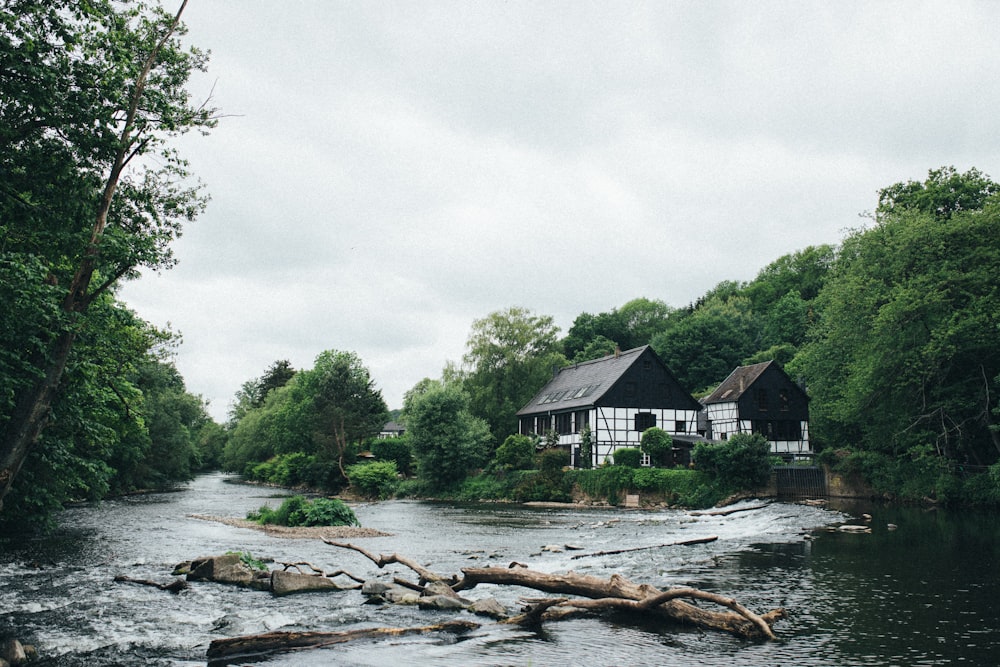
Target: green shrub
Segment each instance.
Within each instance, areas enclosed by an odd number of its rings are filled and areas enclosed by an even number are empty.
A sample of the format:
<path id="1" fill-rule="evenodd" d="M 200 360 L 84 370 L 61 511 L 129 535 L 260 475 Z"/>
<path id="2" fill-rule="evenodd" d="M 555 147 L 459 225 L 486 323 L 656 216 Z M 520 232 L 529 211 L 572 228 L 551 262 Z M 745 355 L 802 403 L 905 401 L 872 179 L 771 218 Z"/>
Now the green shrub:
<path id="1" fill-rule="evenodd" d="M 398 472 L 407 476 L 413 473 L 413 460 L 412 447 L 409 436 L 405 434 L 399 437 L 381 438 L 370 440 L 368 448 L 378 461 L 391 461 L 395 462 Z"/>
<path id="2" fill-rule="evenodd" d="M 714 477 L 719 485 L 734 491 L 741 490 L 755 490 L 768 484 L 772 470 L 770 459 L 770 445 L 763 435 L 739 433 L 720 443 L 700 443 L 695 446 L 692 457 L 695 467 Z"/>
<path id="3" fill-rule="evenodd" d="M 518 502 L 570 502 L 572 498 L 570 491 L 570 486 L 567 479 L 562 476 L 556 478 L 544 475 L 540 471 L 522 479 L 513 492 L 514 500 Z"/>
<path id="4" fill-rule="evenodd" d="M 523 476 L 518 484 L 513 489 L 513 499 L 519 502 L 543 501 L 554 502 L 570 502 L 572 498 L 571 493 L 571 481 L 564 472 L 564 468 L 569 462 L 569 454 L 566 450 L 558 448 L 549 448 L 540 453 L 537 457 L 538 469 L 537 473 Z"/>
<path id="5" fill-rule="evenodd" d="M 652 465 L 657 466 L 666 465 L 670 455 L 673 443 L 671 436 L 665 431 L 657 427 L 651 427 L 643 432 L 640 443 L 640 448 L 642 452 L 649 456 Z"/>
<path id="6" fill-rule="evenodd" d="M 552 477 L 561 476 L 564 467 L 569 464 L 569 454 L 566 450 L 558 448 L 550 448 L 542 451 L 537 457 L 538 468 L 542 475 Z"/>
<path id="7" fill-rule="evenodd" d="M 356 514 L 340 499 L 318 498 L 305 508 L 303 522 L 298 525 L 311 526 L 360 526 Z"/>
<path id="8" fill-rule="evenodd" d="M 267 564 L 261 559 L 256 558 L 248 551 L 244 551 L 240 552 L 236 551 L 226 551 L 227 554 L 240 554 L 240 561 L 249 567 L 253 570 L 262 571 L 268 570 Z"/>
<path id="9" fill-rule="evenodd" d="M 319 498 L 311 502 L 299 494 L 285 500 L 276 511 L 267 506 L 262 506 L 259 510 L 248 513 L 247 519 L 265 525 L 278 525 L 294 527 L 301 526 L 326 526 L 359 525 L 356 517 L 351 509 L 341 501 L 336 499 Z"/>
<path id="10" fill-rule="evenodd" d="M 835 471 L 847 474 L 858 474 L 878 492 L 902 501 L 917 502 L 929 498 L 945 503 L 959 501 L 968 496 L 969 502 L 978 503 L 990 495 L 989 485 L 982 480 L 976 480 L 970 485 L 957 475 L 952 462 L 936 453 L 930 445 L 910 447 L 902 456 L 891 456 L 881 452 L 837 450 L 836 455 L 825 459 L 834 461 L 831 466 Z"/>
<path id="11" fill-rule="evenodd" d="M 383 499 L 391 496 L 398 483 L 398 470 L 395 461 L 376 461 L 368 463 L 351 465 L 346 471 L 352 487 L 361 495 L 371 498 Z"/>
<path id="12" fill-rule="evenodd" d="M 455 495 L 455 500 L 466 502 L 473 502 L 487 500 L 509 500 L 513 498 L 513 487 L 507 476 L 500 477 L 494 474 L 485 473 L 468 477 L 463 481 Z"/>
<path id="13" fill-rule="evenodd" d="M 637 448 L 622 448 L 614 450 L 614 464 L 617 466 L 624 466 L 630 468 L 638 468 L 641 466 L 642 454 L 641 450 Z"/>
<path id="14" fill-rule="evenodd" d="M 569 477 L 584 493 L 593 498 L 605 498 L 609 504 L 616 505 L 621 502 L 620 496 L 623 491 L 632 487 L 633 469 L 621 466 L 606 466 L 595 469 L 571 471 Z"/>
<path id="15" fill-rule="evenodd" d="M 535 468 L 535 459 L 536 439 L 523 435 L 509 435 L 502 444 L 498 447 L 493 460 L 493 468 L 497 470 L 529 470 Z"/>

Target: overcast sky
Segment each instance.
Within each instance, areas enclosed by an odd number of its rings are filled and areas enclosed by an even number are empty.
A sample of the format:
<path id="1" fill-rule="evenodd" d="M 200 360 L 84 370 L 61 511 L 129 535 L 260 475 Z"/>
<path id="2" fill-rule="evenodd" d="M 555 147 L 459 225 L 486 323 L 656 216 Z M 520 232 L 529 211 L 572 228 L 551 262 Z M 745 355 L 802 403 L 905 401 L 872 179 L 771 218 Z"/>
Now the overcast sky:
<path id="1" fill-rule="evenodd" d="M 380 2 L 192 0 L 186 12 L 187 42 L 212 51 L 209 72 L 191 84 L 197 97 L 209 95 L 226 116 L 209 137 L 187 136 L 178 145 L 213 198 L 207 210 L 174 246 L 179 266 L 128 285 L 120 296 L 145 319 L 183 334 L 176 361 L 190 391 L 210 400 L 210 413 L 222 422 L 238 387 L 281 358 L 308 369 L 323 349 L 356 351 L 392 408 L 401 407 L 403 393 L 424 377 L 438 377 L 447 360 L 460 361 L 473 320 L 517 305 L 554 318 L 564 334 L 580 312 L 602 313 L 641 296 L 683 307 L 723 280 L 750 280 L 771 260 L 813 244 L 836 243 L 875 206 L 878 188 L 907 179 L 923 180 L 932 167 L 975 168 L 1000 179 L 1000 3 L 996 2 Z"/>

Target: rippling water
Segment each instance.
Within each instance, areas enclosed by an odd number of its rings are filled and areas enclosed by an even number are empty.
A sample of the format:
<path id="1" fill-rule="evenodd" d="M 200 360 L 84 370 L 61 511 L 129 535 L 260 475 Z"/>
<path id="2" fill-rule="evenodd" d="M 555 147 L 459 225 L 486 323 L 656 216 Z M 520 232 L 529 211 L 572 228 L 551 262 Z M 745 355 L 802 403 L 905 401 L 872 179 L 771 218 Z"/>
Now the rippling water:
<path id="1" fill-rule="evenodd" d="M 546 572 L 574 571 L 606 577 L 615 572 L 656 586 L 689 585 L 730 596 L 758 612 L 784 605 L 791 617 L 777 625 L 778 642 L 748 642 L 722 634 L 619 618 L 579 619 L 549 624 L 540 633 L 489 623 L 460 639 L 430 636 L 357 643 L 274 658 L 267 665 L 378 665 L 393 664 L 488 665 L 993 665 L 1000 654 L 1000 583 L 997 555 L 1000 527 L 993 515 L 932 512 L 903 508 L 863 508 L 875 515 L 872 534 L 829 533 L 825 528 L 855 517 L 862 508 L 837 511 L 784 503 L 728 516 L 694 516 L 683 511 L 555 510 L 503 505 L 453 505 L 393 500 L 354 507 L 362 524 L 394 535 L 357 541 L 373 552 L 406 554 L 442 573 L 458 572 L 462 567 L 523 562 Z M 364 576 L 389 576 L 360 555 L 310 540 L 286 540 L 188 517 L 196 513 L 241 517 L 264 503 L 279 504 L 272 490 L 227 483 L 222 475 L 201 476 L 185 491 L 124 499 L 65 511 L 58 534 L 29 542 L 0 541 L 0 635 L 13 635 L 38 646 L 42 665 L 201 665 L 211 639 L 274 630 L 341 630 L 359 627 L 423 625 L 453 619 L 454 613 L 362 605 L 359 592 L 274 598 L 266 593 L 198 583 L 179 595 L 111 580 L 118 574 L 167 582 L 176 562 L 237 549 L 283 561 L 307 560 L 327 570 L 345 569 Z M 658 544 L 711 535 L 719 536 L 718 542 L 572 560 L 577 552 L 543 553 L 543 545 L 579 545 L 592 552 Z M 480 585 L 468 597 L 495 596 L 513 609 L 524 590 Z"/>

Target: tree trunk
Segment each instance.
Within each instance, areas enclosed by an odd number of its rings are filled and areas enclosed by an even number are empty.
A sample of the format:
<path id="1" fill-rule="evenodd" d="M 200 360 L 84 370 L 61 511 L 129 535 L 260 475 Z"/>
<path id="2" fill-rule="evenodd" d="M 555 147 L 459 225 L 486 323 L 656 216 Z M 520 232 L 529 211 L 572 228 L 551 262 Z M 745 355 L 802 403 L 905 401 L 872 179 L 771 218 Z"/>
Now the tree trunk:
<path id="1" fill-rule="evenodd" d="M 438 632 L 463 633 L 478 628 L 479 624 L 467 621 L 453 621 L 435 625 L 406 628 L 374 628 L 335 632 L 272 632 L 263 634 L 212 640 L 207 653 L 208 667 L 220 667 L 238 662 L 242 663 L 261 660 L 274 654 L 287 651 L 325 647 L 360 639 L 372 639 Z"/>
<path id="2" fill-rule="evenodd" d="M 544 605 L 543 609 L 529 610 L 526 615 L 512 621 L 530 624 L 541 619 L 555 619 L 566 616 L 567 610 L 594 610 L 621 609 L 656 614 L 674 621 L 727 632 L 746 638 L 776 638 L 771 627 L 778 620 L 786 617 L 785 610 L 780 608 L 759 616 L 731 598 L 687 587 L 662 591 L 648 584 L 636 584 L 616 574 L 607 579 L 573 573 L 551 574 L 512 565 L 510 567 L 468 568 L 462 570 L 463 577 L 449 586 L 456 593 L 484 583 L 520 586 L 550 593 L 579 596 L 588 600 L 561 599 L 536 601 Z M 408 567 L 420 576 L 421 582 L 440 581 L 447 583 L 446 579 L 407 558 L 394 554 L 377 556 L 358 546 L 324 539 L 327 544 L 356 551 L 371 560 L 380 568 L 390 563 L 398 563 Z M 685 602 L 679 598 L 697 599 L 712 602 L 731 610 L 727 612 L 710 611 Z"/>
<path id="3" fill-rule="evenodd" d="M 770 626 L 785 615 L 784 609 L 776 609 L 761 617 L 747 610 L 733 599 L 689 588 L 683 588 L 661 591 L 650 585 L 634 583 L 616 574 L 607 580 L 575 573 L 551 574 L 526 569 L 482 568 L 463 568 L 464 579 L 452 588 L 457 591 L 468 589 L 482 583 L 516 585 L 552 593 L 590 598 L 584 601 L 565 600 L 559 602 L 559 606 L 606 609 L 613 608 L 647 611 L 659 614 L 675 621 L 710 629 L 721 630 L 743 637 L 760 637 L 775 638 Z M 732 613 L 709 611 L 682 601 L 680 597 L 707 600 L 731 609 Z"/>

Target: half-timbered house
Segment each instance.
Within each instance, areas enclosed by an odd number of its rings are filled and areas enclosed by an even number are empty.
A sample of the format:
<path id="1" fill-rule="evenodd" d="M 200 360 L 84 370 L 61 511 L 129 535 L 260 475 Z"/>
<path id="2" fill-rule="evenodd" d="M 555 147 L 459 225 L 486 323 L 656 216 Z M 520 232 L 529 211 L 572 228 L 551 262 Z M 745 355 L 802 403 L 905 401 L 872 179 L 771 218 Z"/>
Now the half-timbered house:
<path id="1" fill-rule="evenodd" d="M 677 442 L 698 440 L 698 415 L 702 407 L 680 384 L 651 348 L 647 345 L 594 360 L 571 365 L 558 370 L 550 381 L 517 413 L 520 433 L 526 435 L 545 435 L 554 430 L 558 435 L 559 445 L 570 448 L 572 465 L 580 467 L 581 434 L 585 427 L 590 427 L 593 465 L 602 464 L 618 448 L 639 446 L 642 433 L 650 427 L 658 427 L 670 433 Z"/>
<path id="2" fill-rule="evenodd" d="M 735 433 L 758 433 L 764 435 L 771 444 L 772 452 L 790 458 L 803 454 L 811 454 L 808 432 L 808 396 L 800 386 L 791 380 L 777 362 L 770 361 L 736 368 L 704 401 L 707 428 L 705 436 L 713 440 L 725 440 Z"/>

